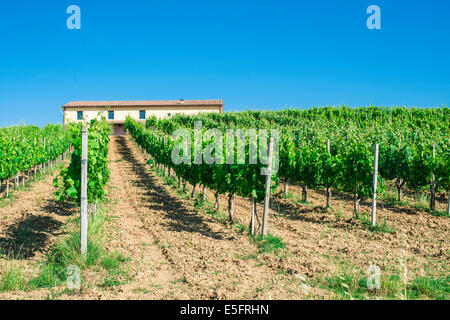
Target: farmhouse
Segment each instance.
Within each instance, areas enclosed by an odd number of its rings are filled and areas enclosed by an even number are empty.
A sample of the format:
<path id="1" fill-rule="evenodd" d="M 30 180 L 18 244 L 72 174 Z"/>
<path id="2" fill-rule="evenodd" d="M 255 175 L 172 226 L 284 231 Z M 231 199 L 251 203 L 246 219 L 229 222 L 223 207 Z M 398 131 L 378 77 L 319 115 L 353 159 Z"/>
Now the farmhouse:
<path id="1" fill-rule="evenodd" d="M 139 121 L 144 121 L 148 118 L 154 116 L 158 118 L 164 118 L 171 117 L 176 114 L 196 114 L 202 112 L 214 112 L 218 113 L 223 112 L 223 100 L 181 100 L 147 101 L 72 101 L 62 106 L 63 110 L 63 123 L 74 122 L 85 120 L 91 120 L 98 117 L 99 113 L 104 116 L 107 120 L 113 124 L 114 131 L 114 135 L 124 135 L 124 125 L 127 115 Z"/>

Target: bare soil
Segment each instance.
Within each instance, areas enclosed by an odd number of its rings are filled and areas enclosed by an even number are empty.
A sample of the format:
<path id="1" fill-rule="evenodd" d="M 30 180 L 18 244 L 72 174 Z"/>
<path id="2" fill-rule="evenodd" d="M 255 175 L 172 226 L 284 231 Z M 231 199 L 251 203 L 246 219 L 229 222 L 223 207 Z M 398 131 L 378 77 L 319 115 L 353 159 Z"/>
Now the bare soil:
<path id="1" fill-rule="evenodd" d="M 130 260 L 126 264 L 128 275 L 126 283 L 105 288 L 96 277 L 78 293 L 63 293 L 57 296 L 63 299 L 326 299 L 336 297 L 334 291 L 322 285 L 325 277 L 342 273 L 345 265 L 365 271 L 372 264 L 378 265 L 384 273 L 394 273 L 400 268 L 399 259 L 406 260 L 409 279 L 420 276 L 442 277 L 449 274 L 450 247 L 449 242 L 450 220 L 445 217 L 434 217 L 425 211 L 379 202 L 378 221 L 394 228 L 394 233 L 373 233 L 352 218 L 353 203 L 347 195 L 334 194 L 331 202 L 332 210 L 324 211 L 325 193 L 321 190 L 308 190 L 308 204 L 303 204 L 295 200 L 301 193 L 300 186 L 290 186 L 291 198 L 283 198 L 281 191 L 274 196 L 273 209 L 269 213 L 269 232 L 286 243 L 286 249 L 273 253 L 259 254 L 255 244 L 245 232 L 240 232 L 234 225 L 206 213 L 204 209 L 194 207 L 194 200 L 182 197 L 151 170 L 144 156 L 129 137 L 111 137 L 109 160 L 111 174 L 107 205 L 111 219 L 106 223 L 107 239 L 106 246 L 109 251 L 117 251 Z M 10 207 L 1 209 L 0 231 L 0 244 L 11 246 L 20 235 L 21 225 L 30 226 L 36 237 L 26 239 L 21 252 L 25 252 L 19 260 L 30 270 L 35 270 L 37 262 L 60 233 L 65 218 L 73 213 L 73 209 L 59 207 L 53 200 L 53 189 L 50 177 L 32 186 L 31 190 L 17 196 L 19 200 Z M 251 208 L 250 200 L 235 197 L 235 220 L 245 225 L 249 224 Z M 43 299 L 49 296 L 49 290 L 37 290 L 33 292 L 0 293 L 2 298 L 28 298 Z M 227 195 L 220 195 L 220 211 L 227 213 Z M 361 202 L 361 211 L 370 212 L 370 202 Z M 214 202 L 214 194 L 208 190 L 208 201 Z M 261 215 L 262 207 L 260 203 L 257 209 Z M 15 255 L 19 251 L 12 245 Z"/>

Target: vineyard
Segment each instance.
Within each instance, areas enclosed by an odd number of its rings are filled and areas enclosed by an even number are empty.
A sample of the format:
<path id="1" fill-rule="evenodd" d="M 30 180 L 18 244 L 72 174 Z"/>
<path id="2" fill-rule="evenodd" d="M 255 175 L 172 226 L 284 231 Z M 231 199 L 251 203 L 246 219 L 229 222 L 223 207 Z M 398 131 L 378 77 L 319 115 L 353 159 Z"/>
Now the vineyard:
<path id="1" fill-rule="evenodd" d="M 202 185 L 215 191 L 217 195 L 226 193 L 230 195 L 230 219 L 232 219 L 232 202 L 235 195 L 262 201 L 264 193 L 264 178 L 260 173 L 261 165 L 239 164 L 236 158 L 234 164 L 214 163 L 194 164 L 194 122 L 199 121 L 203 127 L 203 132 L 207 129 L 217 129 L 223 131 L 231 129 L 280 129 L 279 172 L 271 179 L 276 182 L 283 180 L 287 194 L 289 183 L 302 184 L 302 201 L 307 202 L 307 188 L 325 188 L 327 192 L 327 201 L 324 207 L 328 208 L 332 191 L 350 193 L 354 199 L 354 213 L 358 216 L 360 202 L 373 194 L 373 145 L 377 142 L 380 146 L 379 188 L 383 189 L 385 181 L 394 180 L 398 195 L 398 201 L 402 202 L 402 190 L 405 186 L 414 190 L 430 188 L 430 209 L 433 213 L 436 208 L 436 192 L 440 190 L 450 191 L 450 112 L 448 108 L 436 109 L 404 109 L 362 108 L 358 109 L 340 108 L 323 108 L 304 111 L 289 110 L 278 112 L 246 112 L 202 115 L 192 117 L 180 115 L 170 119 L 158 121 L 154 118 L 147 119 L 146 131 L 135 121 L 128 119 L 126 127 L 141 146 L 159 163 L 174 169 L 177 175 L 194 186 Z M 170 134 L 181 127 L 189 130 L 191 152 L 189 162 L 175 165 L 171 159 L 172 151 L 178 142 L 170 138 Z M 233 135 L 230 150 L 223 147 L 224 159 L 234 154 L 235 140 Z M 214 138 L 203 141 L 202 149 L 210 145 L 216 149 Z M 249 138 L 245 147 L 247 160 L 251 142 Z"/>
<path id="2" fill-rule="evenodd" d="M 42 129 L 34 126 L 23 126 L 4 128 L 0 128 L 0 188 L 2 190 L 3 182 L 7 198 L 9 194 L 10 179 L 14 179 L 14 187 L 17 188 L 19 184 L 19 178 L 22 177 L 22 183 L 25 183 L 26 175 L 28 178 L 32 174 L 36 175 L 38 169 L 41 173 L 47 167 L 53 165 L 55 160 L 60 156 L 66 156 L 71 141 L 67 132 L 59 125 L 49 125 Z"/>
<path id="3" fill-rule="evenodd" d="M 167 119 L 149 118 L 143 123 L 128 117 L 125 123 L 126 136 L 111 136 L 111 125 L 104 119 L 62 127 L 51 125 L 41 129 L 30 125 L 0 129 L 0 201 L 8 196 L 9 185 L 53 166 L 56 160 L 64 166 L 59 172 L 49 171 L 42 181 L 30 182 L 28 189 L 13 191 L 16 200 L 1 206 L 0 239 L 0 298 L 127 299 L 449 299 L 450 225 L 450 109 L 446 107 L 425 109 L 411 108 L 328 108 L 297 110 L 208 113 L 191 116 L 179 114 Z M 80 255 L 80 209 L 83 201 L 82 164 L 87 164 L 87 201 L 89 205 L 89 224 L 86 256 Z M 68 291 L 64 285 L 70 276 L 65 269 L 75 265 L 82 270 L 82 290 Z M 374 266 L 380 269 L 380 288 L 374 289 L 367 284 Z M 370 215 L 376 186 L 378 221 L 371 224 Z M 82 130 L 87 127 L 87 158 L 83 161 Z"/>

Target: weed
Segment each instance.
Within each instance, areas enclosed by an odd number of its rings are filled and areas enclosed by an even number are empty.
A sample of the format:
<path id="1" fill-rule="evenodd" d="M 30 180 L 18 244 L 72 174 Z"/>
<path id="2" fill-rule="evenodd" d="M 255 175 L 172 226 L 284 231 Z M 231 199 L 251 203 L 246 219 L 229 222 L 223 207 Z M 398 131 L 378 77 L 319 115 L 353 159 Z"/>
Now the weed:
<path id="1" fill-rule="evenodd" d="M 431 212 L 431 215 L 438 217 L 450 217 L 444 210 L 440 211 L 441 210 L 435 210 Z"/>
<path id="2" fill-rule="evenodd" d="M 284 249 L 285 245 L 281 239 L 281 238 L 274 236 L 270 234 L 267 234 L 264 238 L 261 234 L 255 237 L 253 237 L 253 242 L 254 240 L 257 245 L 258 251 L 260 253 L 268 253 L 272 252 L 277 251 L 280 249 Z"/>
<path id="3" fill-rule="evenodd" d="M 27 285 L 27 283 L 23 274 L 22 269 L 16 266 L 12 265 L 10 266 L 9 266 L 0 279 L 0 292 L 13 291 L 18 290 L 22 290 L 26 289 Z"/>
<path id="4" fill-rule="evenodd" d="M 107 219 L 105 210 L 102 206 L 98 206 L 97 212 L 89 216 L 88 233 L 87 253 L 85 258 L 80 255 L 80 246 L 79 217 L 71 220 L 70 231 L 67 235 L 54 245 L 49 254 L 47 254 L 46 259 L 40 268 L 39 275 L 29 281 L 29 285 L 34 288 L 42 288 L 44 287 L 51 288 L 60 284 L 67 279 L 66 268 L 71 265 L 75 265 L 83 269 L 98 265 L 108 271 L 118 269 L 120 264 L 126 260 L 123 256 L 117 253 L 108 254 L 104 249 L 103 241 L 104 235 L 104 224 Z"/>
<path id="5" fill-rule="evenodd" d="M 388 226 L 386 221 L 386 217 L 384 217 L 384 220 L 382 224 L 380 224 L 376 223 L 373 227 L 372 223 L 369 218 L 369 213 L 360 213 L 357 218 L 357 222 L 358 221 L 370 231 L 374 232 L 375 234 L 376 232 L 383 233 L 395 233 L 396 231 L 394 227 Z"/>
<path id="6" fill-rule="evenodd" d="M 428 194 L 421 192 L 416 192 L 414 198 L 415 202 L 414 203 L 414 208 L 424 210 L 424 211 L 428 211 L 430 210 L 429 208 L 430 198 Z"/>

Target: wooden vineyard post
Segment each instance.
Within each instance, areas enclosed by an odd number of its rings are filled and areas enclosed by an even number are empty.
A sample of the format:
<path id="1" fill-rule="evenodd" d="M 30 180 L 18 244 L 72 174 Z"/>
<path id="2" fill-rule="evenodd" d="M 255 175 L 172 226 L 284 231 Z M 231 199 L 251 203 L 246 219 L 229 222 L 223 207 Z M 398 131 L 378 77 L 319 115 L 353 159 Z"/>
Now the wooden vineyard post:
<path id="1" fill-rule="evenodd" d="M 34 165 L 33 172 L 34 170 L 34 179 L 36 178 L 37 170 L 37 165 Z M 37 143 L 37 139 L 38 138 L 34 137 L 34 144 L 36 147 Z"/>
<path id="2" fill-rule="evenodd" d="M 45 175 L 46 170 L 46 166 L 44 161 L 43 167 L 43 171 Z M 45 137 L 43 141 L 44 143 L 44 152 L 46 148 L 46 139 Z"/>
<path id="3" fill-rule="evenodd" d="M 234 199 L 235 195 L 234 193 L 230 193 L 229 195 L 228 202 L 228 207 L 229 219 L 232 223 L 234 220 Z"/>
<path id="4" fill-rule="evenodd" d="M 254 235 L 255 233 L 255 225 L 256 207 L 256 199 L 252 196 L 251 200 L 252 204 L 251 222 L 250 225 L 251 235 Z"/>
<path id="5" fill-rule="evenodd" d="M 436 196 L 435 195 L 435 191 L 436 185 L 434 171 L 432 174 L 432 180 L 430 186 L 430 209 L 433 211 L 435 211 L 436 207 L 435 200 Z M 432 155 L 433 157 L 433 161 L 435 158 L 435 153 L 436 149 L 435 148 L 435 144 L 433 144 L 433 151 Z"/>
<path id="6" fill-rule="evenodd" d="M 203 185 L 202 190 L 202 201 L 205 203 L 207 200 L 207 196 L 206 187 L 207 186 Z"/>
<path id="7" fill-rule="evenodd" d="M 87 126 L 83 126 L 81 132 L 81 147 L 82 151 L 81 160 L 81 215 L 80 219 L 81 231 L 81 255 L 86 258 L 87 250 L 87 242 L 88 220 L 88 215 L 87 183 L 87 177 L 88 161 L 87 157 L 88 153 L 88 130 Z"/>
<path id="8" fill-rule="evenodd" d="M 263 217 L 262 226 L 262 235 L 265 236 L 267 235 L 267 231 L 269 204 L 270 200 L 271 186 L 271 169 L 272 165 L 273 147 L 273 137 L 269 137 L 269 141 L 268 160 L 266 172 L 265 194 L 264 205 Z"/>
<path id="9" fill-rule="evenodd" d="M 326 188 L 326 199 L 327 203 L 326 204 L 326 208 L 330 208 L 331 191 L 330 187 L 328 185 Z M 330 152 L 330 141 L 328 138 L 327 143 L 327 150 L 329 154 Z"/>
<path id="10" fill-rule="evenodd" d="M 9 179 L 7 179 L 6 182 L 6 198 L 10 197 L 9 196 Z"/>
<path id="11" fill-rule="evenodd" d="M 219 194 L 216 190 L 215 195 L 215 211 L 217 212 L 219 209 Z"/>
<path id="12" fill-rule="evenodd" d="M 290 179 L 288 178 L 285 179 L 284 188 L 284 194 L 287 198 L 289 191 L 289 185 Z"/>
<path id="13" fill-rule="evenodd" d="M 379 146 L 379 145 L 375 143 L 374 148 L 374 158 L 373 187 L 372 211 L 372 226 L 376 226 L 376 207 L 377 187 L 378 166 Z"/>
<path id="14" fill-rule="evenodd" d="M 163 177 L 167 176 L 166 175 L 166 167 L 165 163 L 162 164 L 163 168 Z M 163 146 L 165 147 L 166 142 L 166 138 L 164 135 L 163 140 Z M 195 193 L 195 186 L 194 189 L 193 193 Z"/>
<path id="15" fill-rule="evenodd" d="M 447 191 L 448 197 L 448 202 L 447 211 L 447 215 L 450 216 L 450 190 Z"/>

